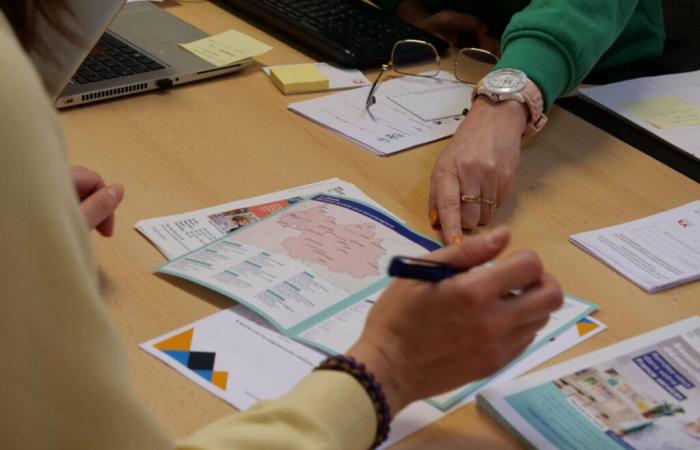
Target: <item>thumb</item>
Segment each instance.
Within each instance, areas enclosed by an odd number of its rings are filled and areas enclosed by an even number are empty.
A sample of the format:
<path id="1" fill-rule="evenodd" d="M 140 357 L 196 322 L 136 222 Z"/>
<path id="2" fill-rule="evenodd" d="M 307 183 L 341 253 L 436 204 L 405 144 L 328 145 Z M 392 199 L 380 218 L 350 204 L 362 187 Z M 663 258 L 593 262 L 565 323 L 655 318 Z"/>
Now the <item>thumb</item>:
<path id="1" fill-rule="evenodd" d="M 110 218 L 123 198 L 123 187 L 118 184 L 114 184 L 100 189 L 82 201 L 80 206 L 88 226 L 92 230 L 104 221 Z"/>
<path id="2" fill-rule="evenodd" d="M 508 245 L 510 238 L 510 232 L 506 227 L 500 226 L 490 231 L 474 236 L 466 237 L 462 243 L 443 248 L 432 253 L 425 258 L 427 259 L 447 263 L 458 268 L 465 269 L 482 264 L 494 258 Z"/>

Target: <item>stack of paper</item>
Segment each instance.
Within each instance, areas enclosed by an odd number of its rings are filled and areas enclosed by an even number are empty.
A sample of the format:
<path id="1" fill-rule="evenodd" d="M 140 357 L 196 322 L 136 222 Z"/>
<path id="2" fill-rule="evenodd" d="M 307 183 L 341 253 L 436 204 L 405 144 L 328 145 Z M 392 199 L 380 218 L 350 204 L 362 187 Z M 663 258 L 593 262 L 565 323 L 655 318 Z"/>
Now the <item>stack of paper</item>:
<path id="1" fill-rule="evenodd" d="M 680 207 L 635 221 L 594 231 L 582 233 L 571 236 L 572 242 L 598 258 L 638 286 L 651 293 L 700 279 L 700 201 L 696 201 Z"/>
<path id="2" fill-rule="evenodd" d="M 700 71 L 635 79 L 596 87 L 579 89 L 579 96 L 596 104 L 631 122 L 647 132 L 700 159 Z"/>
<path id="3" fill-rule="evenodd" d="M 161 273 L 177 276 L 208 287 L 242 304 L 218 313 L 143 344 L 142 348 L 162 360 L 205 388 L 241 409 L 247 409 L 259 400 L 275 398 L 288 392 L 327 355 L 346 352 L 360 336 L 369 312 L 391 280 L 385 275 L 388 262 L 396 254 L 418 256 L 437 248 L 438 244 L 412 230 L 369 199 L 353 185 L 335 179 L 194 212 L 140 222 L 136 227 L 148 237 L 155 237 L 157 244 L 172 260 L 156 270 Z M 477 392 L 490 383 L 509 380 L 605 329 L 604 325 L 587 316 L 597 307 L 567 294 L 563 308 L 556 312 L 528 350 L 514 362 L 492 377 L 474 382 L 448 393 L 412 405 L 397 417 L 389 444 L 440 418 L 443 414 L 472 399 Z M 194 353 L 196 364 L 190 362 Z"/>

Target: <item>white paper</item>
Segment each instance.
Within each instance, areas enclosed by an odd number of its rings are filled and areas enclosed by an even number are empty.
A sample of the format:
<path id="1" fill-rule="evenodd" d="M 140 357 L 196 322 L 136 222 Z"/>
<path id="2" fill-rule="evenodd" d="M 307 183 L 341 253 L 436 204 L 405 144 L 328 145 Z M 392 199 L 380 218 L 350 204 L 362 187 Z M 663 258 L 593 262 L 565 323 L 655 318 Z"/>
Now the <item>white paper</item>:
<path id="1" fill-rule="evenodd" d="M 154 244 L 166 258 L 170 260 L 218 239 L 234 229 L 243 226 L 244 222 L 253 222 L 259 219 L 252 209 L 261 205 L 270 205 L 265 209 L 269 212 L 280 206 L 273 203 L 322 192 L 351 197 L 371 204 L 379 208 L 383 208 L 353 184 L 334 178 L 319 182 L 301 186 L 242 200 L 235 201 L 203 209 L 174 215 L 142 220 L 135 224 L 135 228 Z M 237 223 L 232 222 L 239 219 Z"/>
<path id="2" fill-rule="evenodd" d="M 370 81 L 366 78 L 362 72 L 356 69 L 349 69 L 326 63 L 314 63 L 318 69 L 329 81 L 329 86 L 328 90 L 338 90 L 355 88 L 369 85 Z M 271 68 L 270 66 L 266 66 L 261 69 L 269 77 Z M 296 66 L 302 64 L 291 64 L 286 66 Z M 275 68 L 280 66 L 271 66 Z"/>
<path id="3" fill-rule="evenodd" d="M 240 305 L 215 314 L 143 343 L 140 347 L 208 391 L 241 410 L 245 411 L 259 401 L 277 398 L 289 392 L 321 361 L 325 358 L 324 354 L 285 337 L 276 331 L 260 317 Z M 388 440 L 381 448 L 387 448 L 407 436 L 452 412 L 473 399 L 468 398 L 448 411 L 443 412 L 423 401 L 414 402 L 397 415 L 391 425 L 391 433 Z M 606 327 L 595 320 L 600 327 L 586 333 L 579 333 L 575 326 L 506 372 L 501 373 L 493 382 L 505 381 L 564 351 L 602 331 Z M 225 372 L 229 380 L 223 388 L 213 383 L 208 372 L 194 372 L 184 362 L 185 354 L 176 352 L 200 352 L 214 354 L 212 372 Z M 169 339 L 191 331 L 192 338 L 189 347 L 178 346 L 175 350 L 157 347 Z"/>
<path id="4" fill-rule="evenodd" d="M 454 133 L 461 122 L 462 116 L 429 121 L 423 120 L 394 102 L 389 98 L 413 92 L 424 92 L 429 89 L 439 90 L 460 83 L 450 73 L 441 73 L 440 78 L 429 78 L 406 76 L 382 82 L 375 94 L 377 100 L 368 113 L 365 106 L 370 86 L 306 101 L 289 104 L 289 109 L 316 122 L 379 155 L 387 155 L 448 137 Z"/>
<path id="5" fill-rule="evenodd" d="M 466 110 L 471 109 L 471 95 L 472 87 L 464 83 L 459 83 L 454 85 L 446 86 L 439 89 L 430 88 L 425 90 L 406 93 L 389 97 L 389 99 L 410 112 L 414 114 L 424 121 L 431 121 L 456 117 L 460 118 Z"/>
<path id="6" fill-rule="evenodd" d="M 696 201 L 680 207 L 635 221 L 594 231 L 571 235 L 572 242 L 593 255 L 643 289 L 652 293 L 700 278 L 700 201 Z"/>
<path id="7" fill-rule="evenodd" d="M 640 100 L 663 96 L 673 96 L 678 97 L 700 108 L 700 71 L 641 78 L 600 86 L 580 89 L 578 94 L 583 98 L 593 102 L 631 122 L 647 132 L 700 159 L 700 126 L 672 128 L 659 128 L 655 127 L 629 110 L 626 105 Z"/>

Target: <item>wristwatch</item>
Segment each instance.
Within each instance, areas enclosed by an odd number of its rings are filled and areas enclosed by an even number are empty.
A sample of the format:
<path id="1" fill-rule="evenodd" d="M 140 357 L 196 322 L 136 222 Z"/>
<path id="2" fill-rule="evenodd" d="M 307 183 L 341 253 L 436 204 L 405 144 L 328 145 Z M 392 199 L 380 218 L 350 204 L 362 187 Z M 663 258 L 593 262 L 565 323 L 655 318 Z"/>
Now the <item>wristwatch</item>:
<path id="1" fill-rule="evenodd" d="M 517 69 L 503 68 L 492 72 L 480 80 L 472 91 L 472 102 L 479 95 L 485 95 L 492 101 L 497 103 L 510 100 L 514 100 L 526 105 L 529 110 L 529 121 L 523 136 L 531 137 L 544 127 L 547 121 L 547 116 L 543 113 L 544 103 L 540 89 L 527 77 L 525 73 Z"/>

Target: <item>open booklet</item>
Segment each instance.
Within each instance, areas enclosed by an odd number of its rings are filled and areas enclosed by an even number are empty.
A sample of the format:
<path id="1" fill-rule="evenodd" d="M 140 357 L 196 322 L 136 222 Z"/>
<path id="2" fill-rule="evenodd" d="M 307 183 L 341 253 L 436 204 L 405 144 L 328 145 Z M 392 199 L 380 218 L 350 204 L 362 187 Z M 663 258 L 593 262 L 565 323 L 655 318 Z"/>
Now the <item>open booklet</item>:
<path id="1" fill-rule="evenodd" d="M 693 317 L 628 340 L 508 383 L 483 390 L 477 397 L 478 402 L 487 412 L 524 442 L 528 447 L 542 449 L 587 449 L 610 450 L 683 449 L 700 448 L 700 317 Z"/>
<path id="2" fill-rule="evenodd" d="M 340 315 L 372 293 L 380 290 L 389 283 L 385 269 L 394 255 L 419 256 L 439 248 L 439 244 L 413 231 L 385 213 L 364 202 L 332 195 L 320 194 L 299 201 L 253 224 L 239 229 L 212 243 L 178 258 L 158 268 L 157 272 L 177 276 L 208 287 L 245 305 L 260 314 L 286 336 L 295 337 L 332 317 Z"/>

